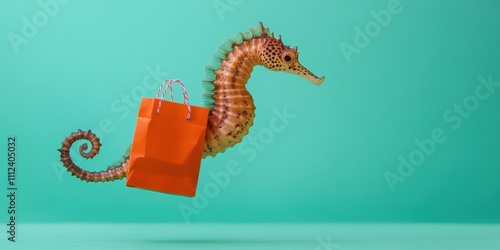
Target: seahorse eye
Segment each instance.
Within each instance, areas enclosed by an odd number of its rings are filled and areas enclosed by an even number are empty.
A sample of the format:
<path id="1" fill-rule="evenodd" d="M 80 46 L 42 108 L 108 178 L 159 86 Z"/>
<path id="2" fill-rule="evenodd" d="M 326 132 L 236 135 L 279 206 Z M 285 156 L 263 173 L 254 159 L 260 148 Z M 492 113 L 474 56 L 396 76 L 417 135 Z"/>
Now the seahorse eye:
<path id="1" fill-rule="evenodd" d="M 294 54 L 290 52 L 286 52 L 282 55 L 282 59 L 286 62 L 288 63 L 291 62 L 294 58 Z"/>

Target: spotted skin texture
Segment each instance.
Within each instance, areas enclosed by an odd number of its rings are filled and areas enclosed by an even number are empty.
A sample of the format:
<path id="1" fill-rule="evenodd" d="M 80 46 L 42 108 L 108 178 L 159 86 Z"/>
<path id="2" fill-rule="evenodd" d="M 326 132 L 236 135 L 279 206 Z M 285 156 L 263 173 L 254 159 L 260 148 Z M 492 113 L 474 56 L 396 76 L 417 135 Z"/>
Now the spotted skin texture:
<path id="1" fill-rule="evenodd" d="M 260 59 L 255 52 L 259 50 L 265 42 L 265 37 L 244 42 L 240 45 L 234 47 L 232 52 L 227 55 L 227 59 L 223 61 L 221 67 L 215 72 L 216 76 L 214 83 L 214 107 L 209 114 L 204 151 L 204 157 L 211 156 L 224 152 L 227 148 L 231 147 L 240 142 L 245 135 L 248 134 L 250 128 L 253 124 L 253 120 L 255 116 L 255 107 L 253 98 L 246 88 L 246 84 L 250 76 L 254 66 L 260 64 Z"/>
<path id="2" fill-rule="evenodd" d="M 240 142 L 248 132 L 254 121 L 256 108 L 252 96 L 245 87 L 255 66 L 261 65 L 270 70 L 288 72 L 302 77 L 319 86 L 323 81 L 324 77 L 319 78 L 304 67 L 298 61 L 297 47 L 291 48 L 282 44 L 281 37 L 275 38 L 260 22 L 257 27 L 226 43 L 231 45 L 230 51 L 225 51 L 219 67 L 214 68 L 214 81 L 208 81 L 209 87 L 208 96 L 211 102 L 207 126 L 204 149 L 202 157 L 212 156 L 213 157 Z M 89 152 L 84 152 L 88 149 L 85 143 L 80 148 L 80 154 L 85 158 L 92 158 L 98 153 L 101 145 L 98 138 L 90 131 L 78 131 L 65 138 L 60 149 L 61 155 L 61 161 L 68 171 L 78 178 L 88 182 L 106 182 L 126 178 L 129 160 L 129 147 L 120 161 L 112 165 L 105 171 L 95 172 L 83 170 L 74 163 L 70 155 L 70 148 L 77 140 L 88 140 L 91 145 Z"/>
<path id="3" fill-rule="evenodd" d="M 204 157 L 209 156 L 214 156 L 239 143 L 248 132 L 253 123 L 255 115 L 255 109 L 253 98 L 247 90 L 246 85 L 254 66 L 260 65 L 274 71 L 282 71 L 302 76 L 307 79 L 318 85 L 323 82 L 324 77 L 318 78 L 298 62 L 298 56 L 297 47 L 292 49 L 288 46 L 283 45 L 281 37 L 275 38 L 273 34 L 270 35 L 263 31 L 263 36 L 246 41 L 239 45 L 234 46 L 233 51 L 229 53 L 219 69 L 215 71 L 216 79 L 213 83 L 215 87 L 213 97 L 215 101 L 213 109 L 209 115 L 204 152 Z"/>

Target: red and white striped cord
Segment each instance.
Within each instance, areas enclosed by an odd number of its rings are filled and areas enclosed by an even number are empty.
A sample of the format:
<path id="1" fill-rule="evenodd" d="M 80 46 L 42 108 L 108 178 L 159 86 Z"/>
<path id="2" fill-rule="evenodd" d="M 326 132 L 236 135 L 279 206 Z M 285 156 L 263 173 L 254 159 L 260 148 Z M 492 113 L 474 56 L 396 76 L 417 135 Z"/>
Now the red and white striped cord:
<path id="1" fill-rule="evenodd" d="M 190 106 L 188 97 L 187 92 L 183 83 L 183 82 L 178 79 L 167 79 L 169 80 L 164 80 L 161 85 L 156 94 L 155 98 L 162 100 L 163 100 L 167 90 L 168 88 L 170 91 L 170 101 L 174 101 L 172 84 L 175 82 L 179 83 L 181 85 L 183 93 L 184 103 L 187 105 L 188 109 L 188 113 L 186 119 L 190 119 L 191 112 L 191 108 Z M 168 82 L 168 83 L 162 94 L 160 98 L 159 97 L 161 90 L 166 82 Z M 157 110 L 157 114 L 159 114 L 159 111 L 161 106 L 161 102 L 160 100 Z"/>

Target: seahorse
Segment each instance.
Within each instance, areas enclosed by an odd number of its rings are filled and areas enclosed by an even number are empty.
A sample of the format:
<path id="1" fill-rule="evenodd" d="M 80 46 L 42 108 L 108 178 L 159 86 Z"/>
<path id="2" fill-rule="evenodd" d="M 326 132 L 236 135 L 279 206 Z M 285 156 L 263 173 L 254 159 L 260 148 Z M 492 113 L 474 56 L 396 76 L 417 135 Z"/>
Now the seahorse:
<path id="1" fill-rule="evenodd" d="M 273 34 L 259 22 L 257 26 L 250 28 L 248 32 L 241 32 L 221 43 L 205 68 L 202 82 L 203 92 L 203 106 L 210 108 L 202 158 L 213 157 L 240 142 L 247 135 L 255 117 L 255 108 L 253 98 L 246 88 L 247 83 L 254 67 L 260 65 L 273 71 L 280 71 L 298 75 L 319 86 L 324 81 L 325 77 L 319 78 L 299 63 L 298 47 L 291 48 L 282 43 L 281 35 L 275 38 Z M 85 158 L 89 159 L 97 155 L 102 145 L 97 137 L 90 131 L 79 130 L 65 138 L 60 149 L 60 160 L 70 173 L 80 179 L 89 182 L 102 182 L 118 180 L 126 177 L 129 163 L 130 146 L 120 160 L 103 171 L 97 172 L 86 171 L 76 165 L 70 157 L 70 147 L 78 140 L 86 140 L 92 144 L 89 151 L 87 143 L 80 146 L 79 153 Z"/>

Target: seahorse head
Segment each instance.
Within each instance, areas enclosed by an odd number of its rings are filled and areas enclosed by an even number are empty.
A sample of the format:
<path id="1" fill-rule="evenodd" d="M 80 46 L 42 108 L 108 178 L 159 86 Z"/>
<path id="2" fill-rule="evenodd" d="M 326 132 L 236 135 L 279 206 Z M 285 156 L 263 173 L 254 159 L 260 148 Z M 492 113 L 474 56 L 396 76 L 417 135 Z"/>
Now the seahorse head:
<path id="1" fill-rule="evenodd" d="M 281 36 L 274 38 L 274 34 L 270 35 L 261 50 L 259 54 L 259 58 L 263 66 L 271 70 L 278 71 L 282 71 L 294 74 L 303 77 L 311 82 L 316 85 L 320 85 L 324 80 L 324 76 L 320 78 L 315 75 L 305 67 L 301 65 L 298 59 L 299 55 L 298 49 L 297 47 L 291 48 L 283 44 L 281 40 Z"/>

